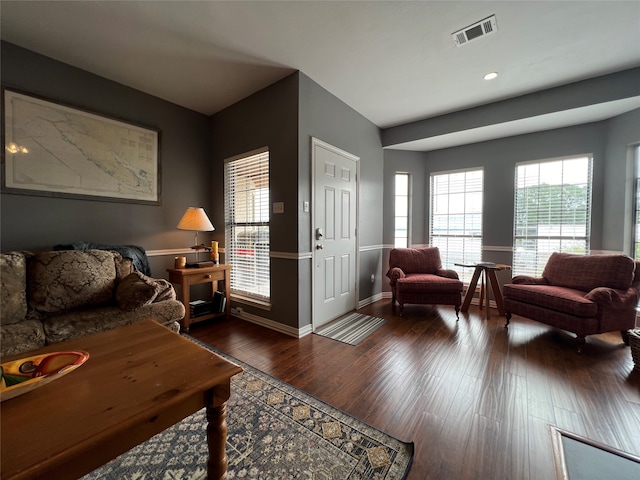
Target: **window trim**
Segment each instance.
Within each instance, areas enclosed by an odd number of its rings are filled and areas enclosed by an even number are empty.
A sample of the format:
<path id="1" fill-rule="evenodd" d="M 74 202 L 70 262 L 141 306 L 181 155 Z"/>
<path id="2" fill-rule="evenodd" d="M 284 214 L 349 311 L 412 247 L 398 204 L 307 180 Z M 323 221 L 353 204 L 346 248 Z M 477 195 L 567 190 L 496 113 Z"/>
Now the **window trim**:
<path id="1" fill-rule="evenodd" d="M 256 226 L 257 227 L 267 227 L 269 234 L 269 241 L 267 255 L 268 264 L 265 272 L 268 276 L 268 295 L 263 295 L 247 290 L 234 288 L 234 274 L 241 270 L 232 268 L 230 273 L 231 277 L 231 283 L 230 287 L 232 299 L 267 310 L 271 308 L 271 263 L 270 226 L 271 216 L 270 208 L 271 202 L 270 175 L 270 152 L 268 147 L 263 147 L 251 151 L 230 157 L 224 160 L 224 194 L 225 238 L 225 262 L 229 264 L 233 265 L 233 248 L 234 242 L 231 238 L 237 226 L 244 227 Z M 231 163 L 259 155 L 267 153 L 267 175 L 269 180 L 267 204 L 262 206 L 267 213 L 268 219 L 265 221 L 233 222 L 230 216 L 228 201 L 231 194 L 228 192 L 229 172 L 228 167 Z"/>

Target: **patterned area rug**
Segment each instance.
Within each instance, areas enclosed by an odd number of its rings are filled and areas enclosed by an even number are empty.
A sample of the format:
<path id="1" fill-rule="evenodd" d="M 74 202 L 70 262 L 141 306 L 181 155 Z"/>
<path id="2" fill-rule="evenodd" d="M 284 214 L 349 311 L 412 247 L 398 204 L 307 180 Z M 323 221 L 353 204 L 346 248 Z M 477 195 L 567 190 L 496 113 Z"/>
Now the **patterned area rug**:
<path id="1" fill-rule="evenodd" d="M 228 465 L 227 479 L 282 479 L 389 480 L 405 478 L 411 464 L 414 449 L 413 444 L 400 441 L 293 387 L 218 351 L 194 338 L 186 337 L 243 367 L 245 372 L 232 378 L 232 394 L 228 404 L 228 432 L 227 451 Z M 84 477 L 83 480 L 206 480 L 206 463 L 208 456 L 205 429 L 206 422 L 205 411 L 201 410 Z"/>
<path id="2" fill-rule="evenodd" d="M 386 322 L 384 319 L 354 312 L 351 312 L 319 328 L 314 333 L 345 343 L 352 345 L 356 345 L 376 330 Z"/>

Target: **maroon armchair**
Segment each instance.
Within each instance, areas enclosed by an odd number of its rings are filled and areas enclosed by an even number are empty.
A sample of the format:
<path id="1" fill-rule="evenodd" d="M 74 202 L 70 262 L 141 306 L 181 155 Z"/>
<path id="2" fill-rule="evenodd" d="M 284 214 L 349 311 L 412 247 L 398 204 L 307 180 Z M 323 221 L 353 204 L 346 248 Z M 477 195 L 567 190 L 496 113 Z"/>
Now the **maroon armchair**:
<path id="1" fill-rule="evenodd" d="M 620 331 L 624 343 L 628 345 L 628 337 L 627 330 L 634 328 L 640 287 L 640 263 L 625 255 L 582 255 L 554 252 L 549 258 L 541 277 L 519 276 L 514 277 L 511 284 L 503 285 L 504 305 L 507 321 L 505 326 L 509 325 L 512 314 L 523 316 L 576 334 L 579 352 L 588 335 L 614 331 Z"/>
<path id="2" fill-rule="evenodd" d="M 463 285 L 455 271 L 442 268 L 438 247 L 427 247 L 425 248 L 396 248 L 391 250 L 389 258 L 389 269 L 386 275 L 390 280 L 392 292 L 392 307 L 395 308 L 396 300 L 400 306 L 400 315 L 402 315 L 405 304 L 430 304 L 451 305 L 455 306 L 456 316 L 458 317 L 462 299 L 462 293 Z"/>

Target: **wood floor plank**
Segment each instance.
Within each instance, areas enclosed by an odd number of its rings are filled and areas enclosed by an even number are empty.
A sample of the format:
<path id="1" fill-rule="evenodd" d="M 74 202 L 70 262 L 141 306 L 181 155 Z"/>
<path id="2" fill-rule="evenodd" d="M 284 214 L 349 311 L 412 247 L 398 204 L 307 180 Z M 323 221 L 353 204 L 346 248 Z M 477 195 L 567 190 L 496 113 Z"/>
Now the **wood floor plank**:
<path id="1" fill-rule="evenodd" d="M 384 318 L 388 321 L 356 347 L 312 334 L 299 339 L 238 319 L 217 319 L 192 325 L 191 334 L 220 350 L 293 385 L 402 440 L 415 442 L 415 457 L 407 480 L 440 479 L 549 479 L 554 477 L 549 425 L 553 425 L 640 456 L 640 372 L 634 370 L 629 348 L 622 346 L 619 332 L 589 337 L 582 353 L 577 353 L 573 335 L 514 315 L 508 330 L 494 309 L 488 321 L 475 305 L 457 321 L 453 307 L 407 306 L 402 317 L 391 309 L 390 300 L 380 300 L 358 311 Z"/>

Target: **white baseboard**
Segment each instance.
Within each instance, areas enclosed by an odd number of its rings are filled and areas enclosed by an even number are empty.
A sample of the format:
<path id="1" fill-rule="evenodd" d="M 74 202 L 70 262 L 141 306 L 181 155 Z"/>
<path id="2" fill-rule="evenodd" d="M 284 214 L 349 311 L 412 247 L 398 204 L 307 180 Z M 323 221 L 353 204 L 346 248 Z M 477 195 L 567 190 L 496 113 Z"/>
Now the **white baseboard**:
<path id="1" fill-rule="evenodd" d="M 382 292 L 373 296 L 358 302 L 358 308 L 362 308 L 368 305 L 380 300 L 384 298 Z"/>
<path id="2" fill-rule="evenodd" d="M 309 334 L 312 333 L 312 326 L 308 325 L 299 329 L 291 326 L 284 325 L 278 322 L 243 311 L 238 312 L 235 308 L 231 310 L 233 315 L 241 319 L 285 334 L 296 338 L 300 338 Z"/>

